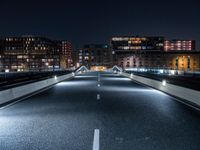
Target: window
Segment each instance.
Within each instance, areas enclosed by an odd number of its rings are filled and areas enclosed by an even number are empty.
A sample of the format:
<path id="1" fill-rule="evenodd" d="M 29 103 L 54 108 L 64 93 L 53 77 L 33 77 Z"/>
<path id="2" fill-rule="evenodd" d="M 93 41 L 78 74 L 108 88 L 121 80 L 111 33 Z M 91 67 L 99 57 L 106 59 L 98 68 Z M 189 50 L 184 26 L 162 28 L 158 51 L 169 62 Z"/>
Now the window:
<path id="1" fill-rule="evenodd" d="M 87 56 L 86 55 L 84 59 L 86 60 L 89 60 L 89 57 Z"/>

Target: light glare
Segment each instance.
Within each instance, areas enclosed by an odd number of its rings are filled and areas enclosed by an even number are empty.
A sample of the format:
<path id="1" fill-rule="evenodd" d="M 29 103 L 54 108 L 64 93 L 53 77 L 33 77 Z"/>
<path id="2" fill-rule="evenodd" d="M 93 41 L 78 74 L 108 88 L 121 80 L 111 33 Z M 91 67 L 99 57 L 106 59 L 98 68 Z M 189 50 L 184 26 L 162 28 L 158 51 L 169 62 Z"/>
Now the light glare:
<path id="1" fill-rule="evenodd" d="M 162 83 L 163 86 L 166 86 L 166 80 L 163 80 Z"/>

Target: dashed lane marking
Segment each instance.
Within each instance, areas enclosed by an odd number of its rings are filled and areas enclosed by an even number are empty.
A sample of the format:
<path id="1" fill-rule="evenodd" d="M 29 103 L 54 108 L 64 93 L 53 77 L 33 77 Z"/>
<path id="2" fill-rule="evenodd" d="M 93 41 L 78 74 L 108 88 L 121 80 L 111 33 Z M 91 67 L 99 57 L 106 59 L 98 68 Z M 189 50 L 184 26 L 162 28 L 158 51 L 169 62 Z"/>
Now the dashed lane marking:
<path id="1" fill-rule="evenodd" d="M 97 100 L 100 100 L 100 94 L 97 94 Z"/>
<path id="2" fill-rule="evenodd" d="M 99 129 L 95 129 L 94 132 L 93 146 L 93 150 L 99 150 L 100 146 L 99 142 L 100 138 L 99 135 L 100 137 L 100 133 Z"/>

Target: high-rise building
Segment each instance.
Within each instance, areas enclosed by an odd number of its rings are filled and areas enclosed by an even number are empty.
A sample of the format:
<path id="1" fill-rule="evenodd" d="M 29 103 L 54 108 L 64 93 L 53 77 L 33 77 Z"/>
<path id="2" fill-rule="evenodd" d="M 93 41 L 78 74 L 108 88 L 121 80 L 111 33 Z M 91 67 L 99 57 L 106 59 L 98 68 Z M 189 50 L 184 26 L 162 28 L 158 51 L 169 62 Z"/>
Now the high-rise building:
<path id="1" fill-rule="evenodd" d="M 110 45 L 110 46 L 112 50 L 112 55 L 113 65 L 117 64 L 119 59 L 121 59 L 121 56 L 122 58 L 124 54 L 137 54 L 144 53 L 150 51 L 164 51 L 164 37 L 153 37 L 155 36 L 150 37 L 128 36 L 122 36 L 120 37 L 115 37 L 111 38 Z"/>
<path id="2" fill-rule="evenodd" d="M 61 41 L 62 45 L 62 52 L 64 55 L 66 63 L 66 67 L 69 68 L 73 66 L 72 52 L 73 50 L 72 43 L 68 41 Z"/>
<path id="3" fill-rule="evenodd" d="M 111 51 L 108 45 L 104 44 L 92 44 L 88 45 L 85 45 L 84 47 L 77 50 L 76 57 L 77 67 L 83 65 L 87 66 L 88 67 L 95 67 L 99 66 L 106 67 L 111 66 Z"/>
<path id="4" fill-rule="evenodd" d="M 163 50 L 164 48 L 164 37 L 146 37 L 130 36 L 131 37 L 125 36 L 121 36 L 123 37 L 115 37 L 111 38 L 110 45 L 111 43 L 111 47 L 114 52 L 119 51 L 128 51 L 145 50 Z"/>
<path id="5" fill-rule="evenodd" d="M 195 41 L 193 40 L 165 40 L 164 43 L 164 50 L 167 51 L 173 51 L 177 50 L 175 51 L 179 50 L 177 51 L 183 50 L 187 50 L 192 51 L 190 50 L 195 50 Z"/>
<path id="6" fill-rule="evenodd" d="M 20 37 L 6 37 L 4 41 L 3 56 L 3 66 L 4 70 L 15 71 L 32 71 L 51 70 L 55 70 L 60 69 L 62 68 L 61 63 L 62 52 L 57 42 L 56 42 L 44 37 L 28 36 L 24 36 Z"/>
<path id="7" fill-rule="evenodd" d="M 195 51 L 195 41 L 193 40 L 165 40 L 164 37 L 113 37 L 111 40 L 111 45 L 113 57 L 113 63 L 118 65 L 124 68 L 129 67 L 135 67 L 139 68 L 143 67 L 152 68 L 159 68 L 157 67 L 166 68 L 175 68 L 178 70 L 193 70 L 198 68 L 199 66 L 199 55 L 200 53 L 196 52 Z M 178 61 L 175 66 L 174 60 Z M 192 51 L 189 54 L 188 51 Z M 181 66 L 180 64 L 179 62 L 181 62 Z M 184 60 L 183 62 L 181 61 Z"/>

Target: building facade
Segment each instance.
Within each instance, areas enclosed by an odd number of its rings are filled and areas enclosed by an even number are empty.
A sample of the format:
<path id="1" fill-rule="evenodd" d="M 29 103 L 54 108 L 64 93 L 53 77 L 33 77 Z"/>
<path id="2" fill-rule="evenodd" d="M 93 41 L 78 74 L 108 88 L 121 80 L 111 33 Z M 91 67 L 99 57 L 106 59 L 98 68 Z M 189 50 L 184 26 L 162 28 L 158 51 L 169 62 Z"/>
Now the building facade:
<path id="1" fill-rule="evenodd" d="M 167 69 L 171 70 L 190 71 L 200 71 L 200 52 L 196 51 L 179 51 L 161 52 L 157 52 L 153 51 L 155 52 L 148 52 L 137 54 L 126 54 L 120 55 L 119 59 L 118 57 L 117 65 L 121 66 L 123 68 L 130 68 L 128 67 L 135 68 L 139 68 L 158 69 Z"/>
<path id="2" fill-rule="evenodd" d="M 108 45 L 94 44 L 90 44 L 92 45 L 86 45 L 82 48 L 77 50 L 76 53 L 76 60 L 77 64 L 76 66 L 78 67 L 82 65 L 84 65 L 90 68 L 96 66 L 104 66 L 106 67 L 111 66 L 111 51 Z"/>
<path id="3" fill-rule="evenodd" d="M 4 39 L 3 50 L 3 68 L 2 72 L 3 71 L 34 71 L 55 70 L 63 68 L 62 63 L 62 51 L 58 43 L 49 39 L 44 37 L 27 36 L 23 36 L 21 37 L 7 37 Z"/>
<path id="4" fill-rule="evenodd" d="M 61 41 L 62 47 L 62 52 L 65 58 L 66 65 L 66 69 L 67 68 L 73 67 L 73 59 L 72 52 L 73 50 L 72 43 L 68 41 Z"/>
<path id="5" fill-rule="evenodd" d="M 124 68 L 130 68 L 128 67 L 137 68 L 160 68 L 176 70 L 189 71 L 198 71 L 200 67 L 200 52 L 196 51 L 195 50 L 195 41 L 193 40 L 165 40 L 165 38 L 161 37 L 127 37 L 121 36 L 123 37 L 113 37 L 111 40 L 111 45 L 114 65 L 118 65 Z"/>
<path id="6" fill-rule="evenodd" d="M 165 40 L 164 43 L 164 50 L 167 51 L 181 51 L 185 50 L 183 51 L 189 51 L 187 50 L 191 51 L 194 51 L 195 49 L 195 41 L 193 40 Z"/>
<path id="7" fill-rule="evenodd" d="M 110 45 L 111 43 L 111 47 L 114 52 L 121 51 L 127 51 L 144 50 L 163 50 L 164 48 L 164 37 L 142 37 L 134 36 L 126 37 L 128 36 L 123 36 L 121 37 L 115 37 L 111 38 Z"/>

